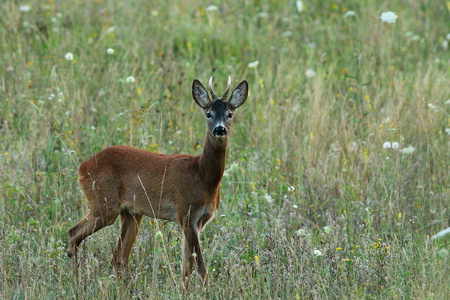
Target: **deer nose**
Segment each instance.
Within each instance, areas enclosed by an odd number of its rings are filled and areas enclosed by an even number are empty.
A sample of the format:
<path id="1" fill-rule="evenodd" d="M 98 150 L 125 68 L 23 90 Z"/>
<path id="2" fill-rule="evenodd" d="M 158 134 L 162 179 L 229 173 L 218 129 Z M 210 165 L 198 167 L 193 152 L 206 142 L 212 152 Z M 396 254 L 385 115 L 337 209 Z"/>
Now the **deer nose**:
<path id="1" fill-rule="evenodd" d="M 223 137 L 227 135 L 227 129 L 225 127 L 221 126 L 216 126 L 218 127 L 215 127 L 213 131 L 213 135 L 216 137 Z"/>

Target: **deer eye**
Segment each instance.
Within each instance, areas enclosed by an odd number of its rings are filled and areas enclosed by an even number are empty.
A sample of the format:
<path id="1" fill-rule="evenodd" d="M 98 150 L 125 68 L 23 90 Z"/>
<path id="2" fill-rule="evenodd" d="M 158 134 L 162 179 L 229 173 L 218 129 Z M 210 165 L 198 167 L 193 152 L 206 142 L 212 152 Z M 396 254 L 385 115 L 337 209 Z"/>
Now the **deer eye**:
<path id="1" fill-rule="evenodd" d="M 211 113 L 207 112 L 206 114 L 206 118 L 209 119 L 211 119 L 212 116 Z"/>
<path id="2" fill-rule="evenodd" d="M 228 116 L 229 119 L 232 119 L 233 115 L 232 113 L 229 113 Z"/>

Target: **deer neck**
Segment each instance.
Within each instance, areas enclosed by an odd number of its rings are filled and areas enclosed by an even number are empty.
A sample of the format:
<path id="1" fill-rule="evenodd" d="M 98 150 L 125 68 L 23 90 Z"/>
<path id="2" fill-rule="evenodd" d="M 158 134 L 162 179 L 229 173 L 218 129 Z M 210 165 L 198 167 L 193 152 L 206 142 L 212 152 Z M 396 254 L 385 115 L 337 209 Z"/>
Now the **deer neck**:
<path id="1" fill-rule="evenodd" d="M 200 157 L 200 172 L 202 176 L 205 180 L 210 186 L 215 188 L 219 185 L 223 175 L 225 168 L 226 155 L 227 141 L 227 137 L 223 138 L 217 138 L 208 133 L 206 139 L 202 155 Z"/>

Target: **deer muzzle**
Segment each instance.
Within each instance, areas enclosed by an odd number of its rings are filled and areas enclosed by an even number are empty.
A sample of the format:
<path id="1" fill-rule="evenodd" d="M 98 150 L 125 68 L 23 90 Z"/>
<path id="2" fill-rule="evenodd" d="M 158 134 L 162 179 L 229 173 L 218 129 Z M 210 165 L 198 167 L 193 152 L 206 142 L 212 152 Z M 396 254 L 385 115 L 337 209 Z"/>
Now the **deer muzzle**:
<path id="1" fill-rule="evenodd" d="M 218 127 L 215 127 L 213 131 L 213 135 L 218 138 L 223 137 L 225 137 L 228 133 L 227 129 L 225 127 L 221 126 L 216 126 Z"/>

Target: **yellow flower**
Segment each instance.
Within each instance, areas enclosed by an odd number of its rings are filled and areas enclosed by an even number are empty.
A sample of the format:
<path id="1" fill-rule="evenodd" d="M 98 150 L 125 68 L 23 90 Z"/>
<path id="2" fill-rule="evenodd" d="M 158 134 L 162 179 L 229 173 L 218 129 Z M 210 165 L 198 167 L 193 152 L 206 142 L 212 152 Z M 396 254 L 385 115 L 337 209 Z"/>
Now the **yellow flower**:
<path id="1" fill-rule="evenodd" d="M 259 266 L 260 266 L 260 261 L 258 256 L 256 254 L 254 257 L 256 265 Z"/>
<path id="2" fill-rule="evenodd" d="M 342 247 L 338 247 L 337 246 L 336 251 L 340 251 L 344 249 Z"/>

